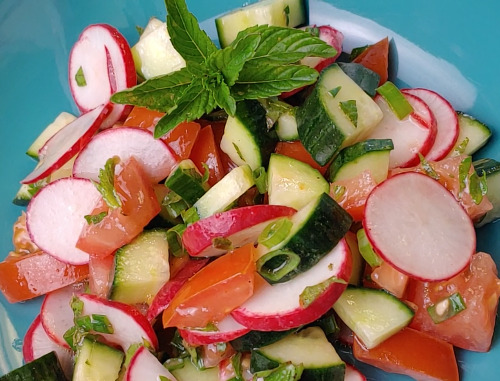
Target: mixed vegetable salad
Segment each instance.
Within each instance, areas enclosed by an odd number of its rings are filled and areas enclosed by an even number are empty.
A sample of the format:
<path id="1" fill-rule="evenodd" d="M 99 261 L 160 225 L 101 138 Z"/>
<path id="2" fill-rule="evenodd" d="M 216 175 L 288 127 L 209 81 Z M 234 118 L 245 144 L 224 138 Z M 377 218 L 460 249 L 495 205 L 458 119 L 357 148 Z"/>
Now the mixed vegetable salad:
<path id="1" fill-rule="evenodd" d="M 491 130 L 474 117 L 460 112 L 434 90 L 419 88 L 398 89 L 388 78 L 389 38 L 342 53 L 343 34 L 332 25 L 308 25 L 307 4 L 301 0 L 265 0 L 216 18 L 219 47 L 202 31 L 182 0 L 166 0 L 167 23 L 153 18 L 140 33 L 139 41 L 131 47 L 115 27 L 97 23 L 84 29 L 69 56 L 69 88 L 82 115 L 76 117 L 63 112 L 33 143 L 28 151 L 39 163 L 24 179 L 14 201 L 27 207 L 14 226 L 14 249 L 0 265 L 0 289 L 12 304 L 44 295 L 41 310 L 24 337 L 23 355 L 27 364 L 0 379 L 21 379 L 300 380 L 364 380 L 356 366 L 361 362 L 418 379 L 460 379 L 454 347 L 480 352 L 490 350 L 500 290 L 495 262 L 488 253 L 476 252 L 476 227 L 499 218 L 500 163 L 492 159 L 475 160 L 470 156 L 490 140 Z"/>

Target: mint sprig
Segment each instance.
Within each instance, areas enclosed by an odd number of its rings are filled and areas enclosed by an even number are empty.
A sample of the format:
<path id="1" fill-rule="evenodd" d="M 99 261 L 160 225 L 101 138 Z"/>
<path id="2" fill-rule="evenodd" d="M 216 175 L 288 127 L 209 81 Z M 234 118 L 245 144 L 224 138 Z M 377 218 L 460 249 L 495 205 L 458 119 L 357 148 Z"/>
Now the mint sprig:
<path id="1" fill-rule="evenodd" d="M 314 83 L 318 76 L 317 71 L 298 62 L 308 56 L 325 57 L 334 57 L 336 50 L 317 37 L 306 31 L 282 27 L 264 25 L 251 27 L 239 33 L 234 41 L 223 49 L 218 49 L 199 25 L 194 15 L 190 13 L 184 0 L 165 0 L 167 11 L 167 27 L 173 46 L 186 62 L 186 67 L 176 72 L 150 79 L 135 87 L 114 94 L 111 99 L 115 103 L 136 105 L 167 113 L 155 127 L 155 137 L 161 137 L 182 122 L 196 120 L 218 107 L 226 111 L 228 115 L 233 116 L 236 110 L 236 101 L 272 97 Z"/>

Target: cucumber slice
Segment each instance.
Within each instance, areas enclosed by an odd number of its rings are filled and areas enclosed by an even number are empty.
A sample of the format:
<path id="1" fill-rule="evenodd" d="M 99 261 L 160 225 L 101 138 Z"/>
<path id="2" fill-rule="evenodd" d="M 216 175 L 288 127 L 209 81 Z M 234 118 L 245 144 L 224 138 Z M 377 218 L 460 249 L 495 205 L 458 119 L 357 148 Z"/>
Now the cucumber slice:
<path id="1" fill-rule="evenodd" d="M 181 161 L 177 167 L 170 174 L 165 181 L 165 185 L 177 194 L 190 205 L 192 205 L 205 194 L 206 190 L 202 184 L 202 176 L 193 162 L 190 159 Z"/>
<path id="2" fill-rule="evenodd" d="M 329 184 L 320 173 L 309 165 L 295 159 L 282 155 L 276 154 L 272 154 L 269 162 L 268 173 L 268 194 L 269 204 L 289 206 L 298 210 L 316 198 L 323 193 L 329 193 Z"/>
<path id="3" fill-rule="evenodd" d="M 49 124 L 30 146 L 25 154 L 37 160 L 39 159 L 39 151 L 48 140 L 60 130 L 67 125 L 76 119 L 75 115 L 65 112 L 61 112 L 55 119 L 52 123 Z"/>
<path id="4" fill-rule="evenodd" d="M 493 204 L 493 209 L 487 212 L 485 216 L 482 217 L 480 221 L 475 224 L 476 227 L 481 227 L 500 218 L 500 162 L 493 159 L 481 159 L 473 162 L 473 166 L 479 176 L 486 174 L 486 178 L 488 190 L 487 194 L 488 200 Z"/>
<path id="5" fill-rule="evenodd" d="M 193 206 L 201 219 L 223 211 L 227 208 L 250 188 L 254 185 L 254 180 L 251 167 L 247 165 L 243 165 L 234 169 L 226 175 L 203 195 Z"/>
<path id="6" fill-rule="evenodd" d="M 390 151 L 395 148 L 391 139 L 369 139 L 344 148 L 341 150 L 332 162 L 329 168 L 329 172 L 328 176 L 330 182 L 347 179 L 355 177 L 364 171 L 369 170 L 374 180 L 379 183 L 386 179 L 388 174 Z"/>
<path id="7" fill-rule="evenodd" d="M 297 331 L 297 329 L 290 329 L 292 330 L 280 331 L 251 331 L 240 337 L 231 341 L 230 343 L 233 348 L 237 351 L 242 352 L 246 352 L 257 348 L 266 346 L 276 342 L 282 339 L 286 336 Z"/>
<path id="8" fill-rule="evenodd" d="M 340 358 L 332 345 L 327 339 L 323 331 L 318 327 L 310 327 L 289 335 L 279 341 L 252 351 L 251 358 L 250 370 L 254 373 L 258 371 L 275 368 L 281 364 L 290 362 L 295 365 L 303 365 L 303 371 L 301 380 L 330 380 L 328 381 L 344 380 L 345 364 Z"/>
<path id="9" fill-rule="evenodd" d="M 178 70 L 186 66 L 186 62 L 182 57 L 175 49 L 172 44 L 167 30 L 166 23 L 152 17 L 149 22 L 139 40 L 131 49 L 136 71 L 139 75 L 145 79 L 149 79 L 156 76 L 168 74 Z"/>
<path id="10" fill-rule="evenodd" d="M 238 165 L 248 164 L 254 170 L 263 166 L 267 166 L 271 152 L 273 152 L 277 139 L 272 133 L 268 132 L 265 108 L 257 100 L 245 100 L 237 103 L 236 111 L 234 117 L 229 116 L 225 125 L 224 134 L 220 143 L 220 148 L 229 156 L 232 161 Z"/>
<path id="11" fill-rule="evenodd" d="M 291 217 L 292 228 L 287 238 L 270 250 L 283 250 L 290 251 L 300 257 L 300 262 L 296 267 L 281 278 L 276 282 L 285 282 L 313 267 L 321 258 L 332 250 L 345 235 L 349 229 L 352 223 L 352 217 L 330 197 L 327 193 L 323 193 L 300 210 Z"/>
<path id="12" fill-rule="evenodd" d="M 457 114 L 459 125 L 459 135 L 456 144 L 449 154 L 452 155 L 457 153 L 462 154 L 471 155 L 476 152 L 486 144 L 491 137 L 492 133 L 489 127 L 474 117 L 459 111 Z"/>
<path id="13" fill-rule="evenodd" d="M 171 372 L 177 381 L 194 381 L 192 380 L 201 381 L 219 381 L 219 374 L 218 367 L 209 368 L 202 370 L 200 370 L 193 365 L 189 358 L 185 358 L 183 367 L 171 370 Z"/>
<path id="14" fill-rule="evenodd" d="M 296 117 L 295 116 L 295 108 L 291 113 L 285 113 L 280 116 L 277 121 L 275 125 L 276 132 L 278 137 L 281 141 L 292 141 L 299 140 Z"/>
<path id="15" fill-rule="evenodd" d="M 296 115 L 299 137 L 305 147 L 319 165 L 326 165 L 340 149 L 361 140 L 381 121 L 383 114 L 379 107 L 370 96 L 365 93 L 337 64 L 333 64 L 323 70 L 313 91 L 306 99 L 303 105 L 298 108 Z"/>
<path id="16" fill-rule="evenodd" d="M 41 380 L 48 381 L 66 381 L 67 379 L 63 371 L 55 351 L 52 351 L 2 376 L 0 376 L 0 381 L 37 381 Z"/>
<path id="17" fill-rule="evenodd" d="M 123 360 L 125 356 L 123 352 L 99 342 L 88 338 L 84 338 L 76 354 L 73 381 L 88 381 L 86 380 L 114 381 L 118 378 Z"/>
<path id="18" fill-rule="evenodd" d="M 170 278 L 169 253 L 166 231 L 162 230 L 144 231 L 130 243 L 117 250 L 115 257 L 115 270 L 110 299 L 129 304 L 144 303 L 150 303 L 158 291 Z"/>
<path id="19" fill-rule="evenodd" d="M 235 10 L 215 19 L 215 23 L 221 48 L 229 45 L 236 37 L 239 32 L 251 26 L 268 24 L 274 26 L 282 26 L 295 27 L 308 24 L 308 6 L 306 0 L 262 0 L 257 2 Z"/>
<path id="20" fill-rule="evenodd" d="M 356 335 L 364 344 L 367 349 L 371 349 L 409 324 L 414 315 L 413 310 L 404 303 L 392 295 L 382 290 L 348 286 L 348 287 L 333 306 L 334 310 L 343 321 Z"/>

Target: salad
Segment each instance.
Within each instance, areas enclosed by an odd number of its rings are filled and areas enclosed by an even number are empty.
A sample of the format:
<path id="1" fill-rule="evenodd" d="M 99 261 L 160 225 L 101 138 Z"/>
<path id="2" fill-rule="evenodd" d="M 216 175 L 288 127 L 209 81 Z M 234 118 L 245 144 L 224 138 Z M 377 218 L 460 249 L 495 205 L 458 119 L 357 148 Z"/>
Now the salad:
<path id="1" fill-rule="evenodd" d="M 488 253 L 476 253 L 475 227 L 498 218 L 498 162 L 492 160 L 472 161 L 471 155 L 487 142 L 492 131 L 477 119 L 456 111 L 438 92 L 420 88 L 399 89 L 387 78 L 389 39 L 342 54 L 343 34 L 332 26 L 308 25 L 303 1 L 265 1 L 216 19 L 221 48 L 213 44 L 181 1 L 167 1 L 168 25 L 152 18 L 131 50 L 118 30 L 107 24 L 90 25 L 82 33 L 70 54 L 69 73 L 71 93 L 82 114 L 78 118 L 62 114 L 28 150 L 40 163 L 24 180 L 15 202 L 28 204 L 14 228 L 14 250 L 0 265 L 0 288 L 11 303 L 46 295 L 42 307 L 24 338 L 23 354 L 30 367 L 17 370 L 78 379 L 245 379 L 280 380 L 315 379 L 364 379 L 344 352 L 351 347 L 356 361 L 417 378 L 459 379 L 454 347 L 483 352 L 490 349 L 500 288 L 495 264 Z M 273 10 L 268 27 L 251 17 L 265 7 Z M 419 356 L 409 355 L 408 341 L 421 350 Z M 172 44 L 164 44 L 167 29 Z"/>

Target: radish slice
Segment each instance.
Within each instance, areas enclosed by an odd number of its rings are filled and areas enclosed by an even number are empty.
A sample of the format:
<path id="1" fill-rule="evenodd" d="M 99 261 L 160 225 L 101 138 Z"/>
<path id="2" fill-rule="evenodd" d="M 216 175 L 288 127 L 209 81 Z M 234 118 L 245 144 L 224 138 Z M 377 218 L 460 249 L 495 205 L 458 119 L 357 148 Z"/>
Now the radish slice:
<path id="1" fill-rule="evenodd" d="M 213 246 L 213 239 L 222 237 L 228 239 L 231 243 L 232 248 L 237 248 L 245 245 L 249 243 L 255 243 L 258 237 L 264 228 L 274 220 L 281 217 L 289 217 L 297 211 L 289 206 L 267 205 L 255 205 L 233 209 L 225 212 L 218 213 L 209 217 L 200 220 L 188 226 L 184 232 L 182 238 L 183 245 L 190 255 L 204 257 L 220 255 L 228 251 Z"/>
<path id="2" fill-rule="evenodd" d="M 88 179 L 63 178 L 46 185 L 35 195 L 29 204 L 26 215 L 26 225 L 32 241 L 42 250 L 63 262 L 77 265 L 89 263 L 89 254 L 79 249 L 75 246 L 84 227 L 87 223 L 84 216 L 91 213 L 101 197 L 95 186 Z"/>
<path id="3" fill-rule="evenodd" d="M 24 338 L 23 347 L 23 356 L 26 363 L 30 362 L 50 352 L 55 351 L 65 374 L 70 380 L 73 372 L 73 351 L 57 344 L 51 340 L 45 331 L 41 322 L 40 314 L 38 315 L 28 329 Z"/>
<path id="4" fill-rule="evenodd" d="M 69 61 L 69 82 L 72 95 L 78 107 L 83 113 L 100 105 L 108 103 L 111 95 L 117 91 L 123 90 L 136 84 L 137 80 L 133 58 L 129 45 L 123 35 L 115 28 L 106 24 L 93 24 L 84 29 L 71 50 Z M 130 110 L 130 106 L 117 105 L 103 127 L 109 127 L 119 120 Z"/>
<path id="5" fill-rule="evenodd" d="M 349 364 L 346 363 L 345 373 L 344 377 L 344 381 L 366 381 L 366 377 L 357 369 L 353 366 Z"/>
<path id="6" fill-rule="evenodd" d="M 204 267 L 208 263 L 208 259 L 197 259 L 195 260 L 191 260 L 186 263 L 173 278 L 168 281 L 157 293 L 147 312 L 146 317 L 151 323 L 169 304 L 175 295 L 186 282 L 191 277 Z"/>
<path id="7" fill-rule="evenodd" d="M 434 124 L 427 124 L 428 119 L 432 121 L 432 117 L 429 117 L 430 112 L 424 101 L 414 96 L 405 96 L 409 103 L 414 107 L 414 111 L 406 117 L 400 120 L 392 110 L 386 101 L 382 96 L 376 95 L 375 101 L 383 112 L 383 118 L 367 138 L 374 139 L 392 139 L 395 148 L 390 152 L 389 166 L 390 168 L 415 166 L 419 163 L 419 153 L 425 155 L 431 148 L 434 142 L 436 135 L 436 128 Z M 422 117 L 418 112 L 423 109 Z"/>
<path id="8" fill-rule="evenodd" d="M 314 321 L 328 311 L 344 290 L 350 276 L 352 267 L 350 251 L 345 240 L 341 240 L 337 246 L 320 260 L 314 267 L 289 281 L 282 283 L 271 285 L 262 280 L 252 297 L 237 309 L 233 310 L 231 314 L 237 322 L 253 330 L 269 331 L 274 330 L 287 330 Z M 300 305 L 300 296 L 306 287 L 317 285 L 333 277 L 343 279 L 346 283 L 338 282 L 331 283 L 313 302 L 306 307 Z"/>
<path id="9" fill-rule="evenodd" d="M 250 329 L 240 324 L 230 315 L 229 315 L 217 324 L 217 330 L 213 331 L 204 331 L 198 330 L 180 329 L 179 332 L 182 338 L 189 344 L 194 346 L 199 345 L 206 345 L 223 342 L 227 342 L 235 339 L 249 332 Z"/>
<path id="10" fill-rule="evenodd" d="M 125 352 L 132 344 L 141 343 L 146 340 L 151 344 L 154 349 L 158 349 L 158 340 L 152 327 L 146 318 L 135 308 L 129 305 L 122 303 L 99 298 L 96 296 L 88 294 L 83 294 L 78 297 L 84 304 L 83 315 L 100 314 L 106 316 L 111 324 L 114 332 L 110 334 L 103 333 L 101 334 L 108 342 L 119 345 Z"/>
<path id="11" fill-rule="evenodd" d="M 438 161 L 446 157 L 453 148 L 458 138 L 459 130 L 458 118 L 455 111 L 449 102 L 440 95 L 433 91 L 421 88 L 402 89 L 402 94 L 411 94 L 420 98 L 428 105 L 436 120 L 437 132 L 435 141 L 431 149 L 425 156 L 428 161 Z"/>
<path id="12" fill-rule="evenodd" d="M 388 179 L 376 187 L 367 198 L 363 223 L 367 236 L 375 251 L 386 261 L 405 274 L 426 281 L 435 281 L 448 279 L 460 272 L 467 266 L 475 250 L 476 240 L 474 228 L 470 218 L 451 193 L 435 180 L 424 174 L 412 172 L 398 174 Z"/>
<path id="13" fill-rule="evenodd" d="M 162 140 L 154 138 L 152 133 L 144 129 L 132 127 L 119 127 L 104 131 L 96 135 L 81 152 L 76 159 L 73 168 L 73 175 L 76 177 L 82 177 L 98 181 L 98 174 L 100 169 L 103 168 L 107 160 L 114 156 L 118 156 L 123 162 L 133 156 L 142 164 L 145 171 L 150 178 L 152 182 L 158 182 L 166 178 L 177 163 L 176 159 L 169 148 Z"/>
<path id="14" fill-rule="evenodd" d="M 307 66 L 315 68 L 319 73 L 326 67 L 333 63 L 340 55 L 342 51 L 342 46 L 344 38 L 343 33 L 336 29 L 328 25 L 323 25 L 318 27 L 319 34 L 319 38 L 326 43 L 336 49 L 337 53 L 334 57 L 327 58 L 313 57 L 307 57 L 301 60 L 301 64 L 307 65 Z"/>
<path id="15" fill-rule="evenodd" d="M 64 127 L 48 140 L 39 151 L 40 161 L 39 165 L 27 176 L 20 183 L 28 184 L 38 181 L 48 176 L 67 162 L 83 148 L 90 140 L 110 113 L 113 107 L 112 103 L 99 106 L 87 113 L 82 115 Z"/>
<path id="16" fill-rule="evenodd" d="M 124 379 L 128 381 L 159 380 L 161 375 L 171 381 L 176 381 L 176 379 L 160 362 L 146 347 L 140 347 L 133 355 L 127 368 Z"/>
<path id="17" fill-rule="evenodd" d="M 47 294 L 44 299 L 41 308 L 40 316 L 43 327 L 48 336 L 57 344 L 64 347 L 70 348 L 63 336 L 67 330 L 74 326 L 74 313 L 71 307 L 71 300 L 73 296 L 84 292 L 84 283 L 78 283 L 60 289 Z"/>

